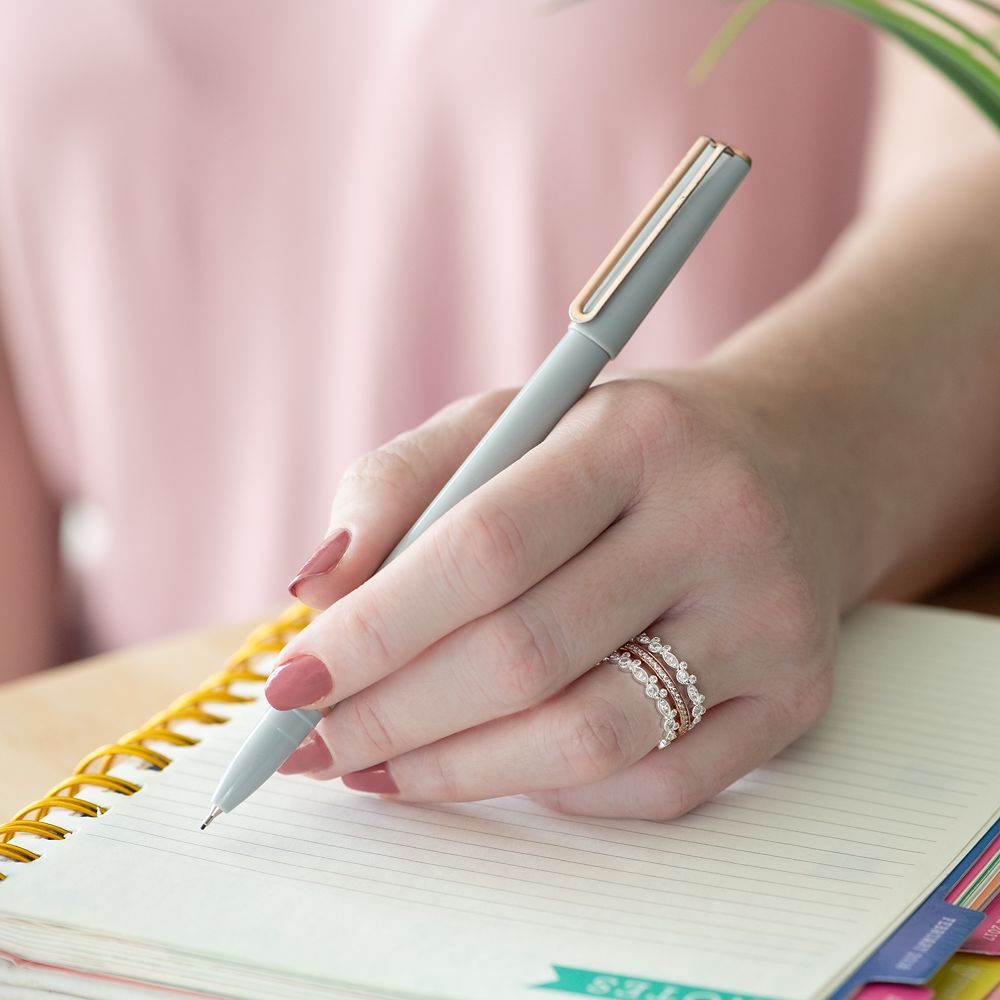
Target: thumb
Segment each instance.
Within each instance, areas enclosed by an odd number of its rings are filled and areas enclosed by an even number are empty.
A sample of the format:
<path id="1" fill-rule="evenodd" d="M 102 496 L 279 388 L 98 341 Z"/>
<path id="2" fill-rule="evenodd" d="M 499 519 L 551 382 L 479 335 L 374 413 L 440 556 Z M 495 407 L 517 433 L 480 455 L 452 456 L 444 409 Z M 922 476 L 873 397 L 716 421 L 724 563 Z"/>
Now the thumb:
<path id="1" fill-rule="evenodd" d="M 322 543 L 304 564 L 288 588 L 294 597 L 314 608 L 324 609 L 368 579 L 423 511 L 518 391 L 503 389 L 457 400 L 440 410 L 430 419 L 353 462 L 343 475 L 333 501 L 328 532 Z"/>

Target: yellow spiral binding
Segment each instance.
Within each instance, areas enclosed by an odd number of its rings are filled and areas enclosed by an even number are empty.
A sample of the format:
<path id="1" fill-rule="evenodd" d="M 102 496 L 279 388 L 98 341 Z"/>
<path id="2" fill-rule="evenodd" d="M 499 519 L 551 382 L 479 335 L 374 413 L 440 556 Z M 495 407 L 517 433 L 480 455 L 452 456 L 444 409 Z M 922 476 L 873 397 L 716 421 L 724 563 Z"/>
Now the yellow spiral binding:
<path id="1" fill-rule="evenodd" d="M 285 610 L 277 619 L 254 629 L 220 672 L 211 676 L 196 689 L 180 698 L 141 727 L 86 756 L 77 766 L 72 775 L 51 789 L 47 795 L 18 812 L 10 821 L 0 826 L 0 857 L 24 863 L 36 860 L 39 854 L 9 841 L 18 834 L 30 834 L 51 840 L 62 840 L 72 832 L 45 820 L 52 809 L 68 810 L 86 817 L 99 816 L 106 808 L 77 795 L 86 786 L 106 789 L 125 795 L 132 795 L 142 787 L 133 782 L 107 773 L 119 757 L 134 757 L 159 770 L 168 766 L 173 758 L 146 746 L 147 742 L 167 743 L 179 747 L 191 746 L 200 741 L 170 729 L 171 723 L 184 720 L 213 726 L 228 721 L 227 717 L 204 708 L 205 703 L 244 703 L 255 699 L 232 693 L 229 685 L 239 681 L 263 682 L 267 676 L 250 669 L 250 659 L 261 654 L 280 651 L 291 638 L 309 623 L 312 613 L 300 603 Z M 7 877 L 0 872 L 0 882 Z"/>

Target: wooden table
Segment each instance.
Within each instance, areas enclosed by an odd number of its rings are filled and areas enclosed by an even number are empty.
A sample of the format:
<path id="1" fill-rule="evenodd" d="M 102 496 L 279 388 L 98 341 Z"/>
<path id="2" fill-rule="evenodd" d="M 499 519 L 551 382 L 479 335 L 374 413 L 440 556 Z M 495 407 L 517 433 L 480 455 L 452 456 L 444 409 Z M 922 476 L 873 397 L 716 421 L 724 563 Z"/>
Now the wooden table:
<path id="1" fill-rule="evenodd" d="M 14 682 L 0 688 L 0 822 L 69 774 L 77 761 L 98 746 L 139 725 L 221 666 L 251 629 L 251 623 L 191 634 L 99 656 Z M 1000 615 L 1000 558 L 934 596 L 927 603 Z"/>
<path id="2" fill-rule="evenodd" d="M 78 760 L 97 747 L 138 726 L 185 692 L 195 687 L 230 656 L 253 626 L 244 624 L 180 636 L 95 657 L 14 681 L 0 688 L 0 822 L 45 793 L 54 784 L 71 773 Z"/>

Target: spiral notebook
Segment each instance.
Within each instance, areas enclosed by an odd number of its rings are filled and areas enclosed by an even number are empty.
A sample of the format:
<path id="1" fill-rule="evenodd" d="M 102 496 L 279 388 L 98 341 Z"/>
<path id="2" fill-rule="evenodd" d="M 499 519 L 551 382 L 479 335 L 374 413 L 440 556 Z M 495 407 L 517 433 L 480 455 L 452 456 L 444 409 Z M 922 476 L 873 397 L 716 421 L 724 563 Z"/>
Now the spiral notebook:
<path id="1" fill-rule="evenodd" d="M 263 708 L 259 685 L 287 638 L 307 621 L 302 608 L 255 632 L 223 671 L 142 728 L 86 758 L 76 774 L 0 830 L 0 997 L 164 998 L 170 996 L 305 1000 L 356 997 L 499 1000 L 581 995 L 650 1000 L 810 1000 L 853 988 L 882 945 L 937 905 L 937 888 L 973 863 L 970 852 L 1000 818 L 1000 619 L 911 607 L 869 606 L 844 626 L 834 701 L 824 721 L 784 752 L 693 812 L 671 823 L 575 818 L 549 813 L 520 797 L 457 805 L 409 806 L 298 777 L 277 776 L 238 812 L 199 832 L 210 794 L 222 769 Z M 938 919 L 919 941 L 937 946 L 961 921 Z"/>

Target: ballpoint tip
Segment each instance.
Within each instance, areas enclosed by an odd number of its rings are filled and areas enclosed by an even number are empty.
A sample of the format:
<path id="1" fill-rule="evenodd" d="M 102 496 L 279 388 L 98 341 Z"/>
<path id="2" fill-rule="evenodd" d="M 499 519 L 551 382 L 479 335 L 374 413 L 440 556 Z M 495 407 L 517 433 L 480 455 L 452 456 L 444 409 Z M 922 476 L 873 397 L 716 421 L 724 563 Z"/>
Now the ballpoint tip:
<path id="1" fill-rule="evenodd" d="M 218 816 L 222 814 L 222 810 L 218 806 L 213 806 L 210 812 L 200 827 L 203 832 Z"/>

